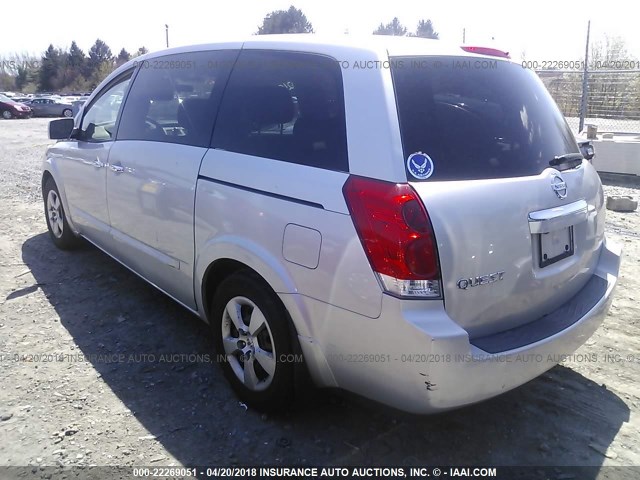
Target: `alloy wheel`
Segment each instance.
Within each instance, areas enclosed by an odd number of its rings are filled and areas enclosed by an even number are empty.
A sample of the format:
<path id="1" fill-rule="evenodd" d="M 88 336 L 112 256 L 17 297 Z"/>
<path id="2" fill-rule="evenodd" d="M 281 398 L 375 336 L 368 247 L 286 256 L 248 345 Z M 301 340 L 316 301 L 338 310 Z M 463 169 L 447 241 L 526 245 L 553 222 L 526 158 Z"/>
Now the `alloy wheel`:
<path id="1" fill-rule="evenodd" d="M 223 313 L 221 334 L 226 359 L 236 376 L 250 391 L 264 391 L 271 384 L 276 368 L 276 351 L 272 333 L 264 315 L 254 302 L 245 297 L 237 296 L 228 301 Z"/>

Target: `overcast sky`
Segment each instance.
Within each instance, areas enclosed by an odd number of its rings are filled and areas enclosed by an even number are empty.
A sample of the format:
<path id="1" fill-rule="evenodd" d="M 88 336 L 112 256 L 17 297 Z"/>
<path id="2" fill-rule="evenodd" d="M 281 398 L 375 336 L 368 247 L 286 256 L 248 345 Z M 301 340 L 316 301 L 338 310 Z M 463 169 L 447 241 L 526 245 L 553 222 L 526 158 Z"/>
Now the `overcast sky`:
<path id="1" fill-rule="evenodd" d="M 570 60 L 583 58 L 587 21 L 592 20 L 592 38 L 602 38 L 603 34 L 624 37 L 630 53 L 640 59 L 640 30 L 637 17 L 626 2 L 615 0 L 605 2 L 588 0 L 537 0 L 533 2 L 523 2 L 432 0 L 397 0 L 375 3 L 340 0 L 233 0 L 229 1 L 195 0 L 148 1 L 144 0 L 111 0 L 103 2 L 61 2 L 23 0 L 3 6 L 3 20 L 0 32 L 0 57 L 17 52 L 27 52 L 39 55 L 50 45 L 67 48 L 74 39 L 86 53 L 97 37 L 103 39 L 116 55 L 122 47 L 133 53 L 142 45 L 153 51 L 165 48 L 165 24 L 169 24 L 170 46 L 205 43 L 231 37 L 235 39 L 255 32 L 266 14 L 275 9 L 286 9 L 292 4 L 302 9 L 318 34 L 370 33 L 382 22 L 387 23 L 395 16 L 412 31 L 420 18 L 430 18 L 442 39 L 461 43 L 465 27 L 467 43 L 489 45 L 509 51 L 517 58 L 525 51 L 527 60 Z"/>

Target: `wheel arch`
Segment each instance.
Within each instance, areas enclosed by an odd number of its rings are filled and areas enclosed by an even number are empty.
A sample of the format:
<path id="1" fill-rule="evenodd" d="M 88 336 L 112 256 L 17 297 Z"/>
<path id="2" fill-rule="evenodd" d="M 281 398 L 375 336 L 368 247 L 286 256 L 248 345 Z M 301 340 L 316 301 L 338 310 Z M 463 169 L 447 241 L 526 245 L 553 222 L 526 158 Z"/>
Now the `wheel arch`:
<path id="1" fill-rule="evenodd" d="M 309 313 L 297 290 L 294 280 L 282 263 L 281 259 L 254 241 L 240 236 L 227 234 L 212 238 L 196 251 L 196 260 L 194 270 L 194 289 L 198 311 L 202 313 L 202 319 L 209 323 L 209 301 L 212 297 L 217 287 L 225 277 L 245 268 L 256 273 L 276 296 L 283 305 L 287 313 L 297 335 L 310 337 L 309 324 Z"/>
<path id="2" fill-rule="evenodd" d="M 230 276 L 241 271 L 246 271 L 256 275 L 263 284 L 274 296 L 280 304 L 286 315 L 286 320 L 289 327 L 289 334 L 294 354 L 303 356 L 304 363 L 296 363 L 295 375 L 298 394 L 302 394 L 310 385 L 311 376 L 308 368 L 307 359 L 299 337 L 308 335 L 306 323 L 300 315 L 304 315 L 299 309 L 303 304 L 294 300 L 297 295 L 279 295 L 277 291 L 268 280 L 258 269 L 254 268 L 255 263 L 242 261 L 237 258 L 221 257 L 208 263 L 201 278 L 200 288 L 196 288 L 196 293 L 200 295 L 196 300 L 203 313 L 202 317 L 207 323 L 211 322 L 210 316 L 211 300 L 221 283 Z M 272 277 L 275 273 L 271 272 L 266 275 Z M 294 318 L 301 320 L 296 322 Z"/>
<path id="3" fill-rule="evenodd" d="M 229 258 L 220 258 L 209 264 L 205 270 L 201 283 L 201 288 L 202 310 L 204 313 L 204 320 L 210 323 L 210 300 L 215 294 L 220 284 L 231 275 L 239 271 L 246 270 L 259 274 L 249 266 L 237 260 Z"/>

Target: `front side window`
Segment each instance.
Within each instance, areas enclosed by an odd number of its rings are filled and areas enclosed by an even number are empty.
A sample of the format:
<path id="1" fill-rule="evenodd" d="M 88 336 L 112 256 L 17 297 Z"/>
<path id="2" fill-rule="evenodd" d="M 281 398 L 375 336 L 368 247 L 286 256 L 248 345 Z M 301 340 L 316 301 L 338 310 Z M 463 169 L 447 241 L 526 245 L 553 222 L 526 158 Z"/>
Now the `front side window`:
<path id="1" fill-rule="evenodd" d="M 348 171 L 347 146 L 342 78 L 339 64 L 333 59 L 315 54 L 253 50 L 243 50 L 239 57 L 224 95 L 213 139 L 213 147 L 239 153 L 338 171 Z"/>
<path id="2" fill-rule="evenodd" d="M 229 73 L 237 55 L 237 51 L 222 50 L 171 55 L 141 62 L 137 76 L 127 100 L 118 133 L 118 140 L 141 140 L 174 143 L 208 147 L 221 95 Z"/>
<path id="3" fill-rule="evenodd" d="M 100 94 L 92 103 L 85 112 L 82 121 L 79 136 L 79 140 L 96 142 L 109 141 L 114 139 L 116 123 L 120 109 L 133 72 L 130 72 L 119 79 Z"/>

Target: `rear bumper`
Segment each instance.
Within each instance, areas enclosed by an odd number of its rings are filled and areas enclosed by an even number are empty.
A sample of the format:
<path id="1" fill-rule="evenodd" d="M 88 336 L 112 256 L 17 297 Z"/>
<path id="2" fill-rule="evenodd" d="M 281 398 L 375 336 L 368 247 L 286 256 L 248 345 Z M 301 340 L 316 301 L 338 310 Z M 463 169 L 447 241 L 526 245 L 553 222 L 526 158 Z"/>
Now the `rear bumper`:
<path id="1" fill-rule="evenodd" d="M 382 315 L 377 319 L 370 319 L 329 306 L 322 314 L 321 328 L 312 328 L 314 339 L 310 342 L 301 337 L 304 352 L 312 372 L 320 384 L 335 385 L 400 409 L 415 413 L 432 413 L 475 403 L 500 394 L 526 383 L 556 365 L 586 342 L 602 322 L 610 306 L 619 271 L 621 248 L 605 241 L 595 273 L 598 278 L 584 286 L 583 292 L 559 309 L 560 315 L 551 314 L 531 324 L 539 323 L 540 328 L 530 328 L 529 342 L 522 339 L 528 334 L 526 330 L 498 338 L 492 342 L 470 341 L 467 333 L 448 317 L 441 302 L 425 301 L 400 301 L 385 294 Z M 582 305 L 573 319 L 563 320 L 570 308 L 577 308 L 578 304 Z M 315 305 L 314 312 L 319 313 L 319 306 Z M 560 328 L 555 325 L 562 321 Z"/>

